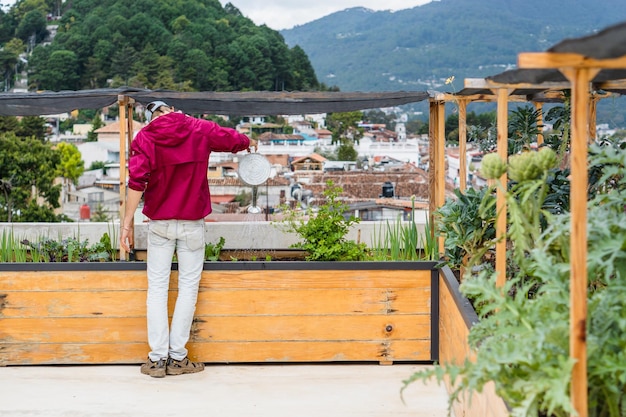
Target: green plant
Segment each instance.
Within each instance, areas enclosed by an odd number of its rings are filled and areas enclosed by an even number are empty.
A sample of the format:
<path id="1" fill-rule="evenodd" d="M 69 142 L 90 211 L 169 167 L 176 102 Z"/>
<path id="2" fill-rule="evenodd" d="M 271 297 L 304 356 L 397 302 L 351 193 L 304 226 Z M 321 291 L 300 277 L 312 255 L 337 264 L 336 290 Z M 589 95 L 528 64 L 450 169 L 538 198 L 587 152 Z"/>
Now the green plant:
<path id="1" fill-rule="evenodd" d="M 509 236 L 520 251 L 512 257 L 518 268 L 501 289 L 495 287 L 495 273 L 485 272 L 466 278 L 461 285 L 461 291 L 473 301 L 480 319 L 470 330 L 469 344 L 476 354 L 475 360 L 457 364 L 436 365 L 433 369 L 416 373 L 404 382 L 404 388 L 413 381 L 434 378 L 441 382 L 447 376 L 455 387 L 450 397 L 450 406 L 463 393 L 480 392 L 488 381 L 495 381 L 496 391 L 510 407 L 512 417 L 564 417 L 573 414 L 570 395 L 571 373 L 573 362 L 569 355 L 570 264 L 569 241 L 572 224 L 570 213 L 551 215 L 546 227 L 538 219 L 545 213 L 540 203 L 548 178 L 546 174 L 537 178 L 524 180 L 526 186 L 514 187 L 506 194 L 509 201 L 520 206 L 509 213 L 509 226 L 521 229 Z M 588 203 L 588 322 L 587 326 L 588 416 L 593 417 L 624 417 L 626 413 L 626 313 L 622 297 L 626 288 L 626 213 L 624 207 L 626 184 L 626 151 L 619 146 L 601 147 L 593 145 L 589 157 L 590 167 L 598 171 L 598 192 Z"/>
<path id="2" fill-rule="evenodd" d="M 206 243 L 205 248 L 205 260 L 210 261 L 218 261 L 222 249 L 225 243 L 225 237 L 220 237 L 218 243 Z"/>
<path id="3" fill-rule="evenodd" d="M 371 253 L 374 260 L 380 260 L 384 261 L 389 260 L 395 261 L 400 260 L 435 260 L 437 247 L 435 238 L 429 232 L 428 216 L 424 234 L 419 232 L 415 220 L 415 199 L 413 196 L 411 216 L 409 222 L 403 222 L 400 214 L 393 224 L 388 221 L 383 225 L 380 226 L 378 234 L 375 230 L 372 238 Z"/>
<path id="4" fill-rule="evenodd" d="M 542 126 L 537 125 L 537 121 L 542 111 L 528 105 L 515 109 L 510 113 L 508 125 L 508 152 L 510 155 L 519 153 L 524 149 L 530 149 L 531 143 L 535 142 L 537 137 L 541 130 Z"/>
<path id="5" fill-rule="evenodd" d="M 89 247 L 88 240 L 80 241 L 74 238 L 69 238 L 61 240 L 55 240 L 47 238 L 43 238 L 36 242 L 32 242 L 26 239 L 22 240 L 21 243 L 30 249 L 31 257 L 33 262 L 82 262 L 105 261 L 110 260 L 110 255 L 107 251 L 105 246 L 101 241 Z"/>
<path id="6" fill-rule="evenodd" d="M 342 188 L 334 185 L 333 180 L 328 180 L 324 191 L 325 203 L 319 206 L 315 212 L 310 207 L 306 212 L 308 219 L 303 216 L 301 212 L 291 210 L 287 211 L 283 221 L 288 232 L 295 233 L 303 240 L 290 247 L 301 249 L 307 252 L 307 261 L 358 261 L 367 259 L 367 246 L 363 243 L 359 243 L 347 239 L 346 236 L 351 226 L 361 220 L 353 216 L 343 216 L 347 209 L 347 205 L 339 200 Z"/>
<path id="7" fill-rule="evenodd" d="M 4 229 L 0 238 L 0 262 L 25 262 L 27 257 L 27 250 L 24 246 L 20 244 L 19 240 L 14 235 L 12 230 L 8 232 Z"/>
<path id="8" fill-rule="evenodd" d="M 90 221 L 94 222 L 107 222 L 111 220 L 104 207 L 102 203 L 98 203 L 95 208 L 94 212 L 92 213 Z"/>
<path id="9" fill-rule="evenodd" d="M 479 190 L 469 188 L 463 193 L 458 188 L 454 190 L 456 198 L 447 200 L 434 214 L 437 232 L 444 237 L 444 247 L 446 261 L 452 269 L 457 269 L 462 265 L 478 263 L 488 250 L 492 248 L 495 237 L 495 222 L 496 218 L 495 207 L 485 203 L 491 200 L 495 200 L 492 195 L 492 190 L 485 187 Z"/>

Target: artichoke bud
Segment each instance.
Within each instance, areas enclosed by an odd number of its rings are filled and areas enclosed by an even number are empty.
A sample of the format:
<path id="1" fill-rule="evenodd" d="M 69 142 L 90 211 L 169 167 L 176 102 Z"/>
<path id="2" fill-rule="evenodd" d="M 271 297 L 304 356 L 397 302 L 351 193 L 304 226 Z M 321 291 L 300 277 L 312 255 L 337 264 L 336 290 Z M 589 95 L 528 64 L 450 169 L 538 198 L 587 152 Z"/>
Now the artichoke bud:
<path id="1" fill-rule="evenodd" d="M 556 167 L 558 162 L 556 153 L 551 148 L 547 147 L 543 147 L 538 151 L 537 158 L 537 162 L 543 171 L 546 171 Z"/>
<path id="2" fill-rule="evenodd" d="M 489 153 L 482 158 L 481 166 L 480 170 L 484 178 L 489 179 L 498 179 L 506 172 L 507 168 L 505 161 L 504 162 L 497 153 Z"/>
<path id="3" fill-rule="evenodd" d="M 509 157 L 509 162 L 508 173 L 510 179 L 516 182 L 522 182 L 528 180 L 533 180 L 540 176 L 543 171 L 538 162 L 537 152 L 532 151 L 530 152 L 525 152 Z"/>

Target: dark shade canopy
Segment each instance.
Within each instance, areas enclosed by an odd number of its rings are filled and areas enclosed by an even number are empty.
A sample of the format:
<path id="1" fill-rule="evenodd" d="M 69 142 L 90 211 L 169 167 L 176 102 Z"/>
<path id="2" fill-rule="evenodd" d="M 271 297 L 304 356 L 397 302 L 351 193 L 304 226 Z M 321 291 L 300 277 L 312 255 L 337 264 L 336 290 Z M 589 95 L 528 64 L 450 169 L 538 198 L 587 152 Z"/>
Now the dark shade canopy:
<path id="1" fill-rule="evenodd" d="M 551 47 L 545 52 L 566 53 L 575 53 L 586 57 L 600 60 L 605 59 L 618 58 L 626 55 L 626 21 L 604 29 L 594 34 L 578 38 L 566 39 Z M 486 78 L 496 82 L 509 84 L 524 83 L 539 84 L 545 82 L 563 82 L 568 81 L 558 69 L 515 69 Z M 621 70 L 601 70 L 592 82 L 602 82 L 626 79 L 626 69 Z"/>
<path id="2" fill-rule="evenodd" d="M 197 114 L 203 113 L 245 116 L 258 115 L 285 115 L 342 112 L 389 107 L 422 101 L 429 98 L 429 94 L 423 91 L 407 92 L 381 92 L 375 93 L 347 92 L 182 92 L 147 90 L 124 87 L 117 89 L 104 89 L 73 91 L 21 93 L 0 93 L 0 115 L 9 116 L 24 116 L 47 115 L 63 113 L 78 109 L 98 109 L 115 104 L 120 96 L 127 96 L 139 103 L 146 104 L 154 100 L 162 100 L 186 113 Z"/>
<path id="3" fill-rule="evenodd" d="M 460 97 L 469 96 L 479 97 L 484 96 L 486 101 L 490 101 L 494 99 L 492 88 L 498 84 L 509 85 L 514 88 L 509 95 L 537 102 L 561 102 L 562 98 L 549 92 L 568 89 L 569 82 L 562 72 L 556 69 L 516 69 L 506 71 L 486 78 L 482 86 L 468 86 L 453 94 Z M 626 22 L 611 26 L 597 33 L 579 38 L 566 39 L 551 47 L 545 52 L 568 53 L 574 53 L 590 58 L 601 60 L 606 59 L 619 58 L 626 55 Z M 594 89 L 622 95 L 626 94 L 626 69 L 606 69 L 601 71 L 593 78 Z M 489 82 L 494 85 L 488 87 Z"/>

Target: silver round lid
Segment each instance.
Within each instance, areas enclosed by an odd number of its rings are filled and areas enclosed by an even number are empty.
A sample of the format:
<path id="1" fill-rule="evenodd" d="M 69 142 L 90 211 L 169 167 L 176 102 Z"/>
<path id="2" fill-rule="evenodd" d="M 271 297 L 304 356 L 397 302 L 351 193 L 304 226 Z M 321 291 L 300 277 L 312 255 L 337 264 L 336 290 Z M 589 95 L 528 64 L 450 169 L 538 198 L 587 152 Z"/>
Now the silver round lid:
<path id="1" fill-rule="evenodd" d="M 262 184 L 269 178 L 271 170 L 271 165 L 267 158 L 260 154 L 256 153 L 251 153 L 242 157 L 239 162 L 238 173 L 241 180 L 248 185 L 255 186 Z"/>

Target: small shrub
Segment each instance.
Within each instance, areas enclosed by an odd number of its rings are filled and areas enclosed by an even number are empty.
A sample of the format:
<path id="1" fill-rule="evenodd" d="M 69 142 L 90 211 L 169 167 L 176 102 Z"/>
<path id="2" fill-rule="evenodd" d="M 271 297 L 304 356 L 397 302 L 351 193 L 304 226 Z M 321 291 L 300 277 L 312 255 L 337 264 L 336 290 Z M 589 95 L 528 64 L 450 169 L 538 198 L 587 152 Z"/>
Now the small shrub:
<path id="1" fill-rule="evenodd" d="M 225 243 L 225 238 L 221 236 L 219 240 L 216 244 L 210 243 L 205 244 L 205 260 L 210 261 L 218 261 L 222 249 Z"/>
<path id="2" fill-rule="evenodd" d="M 325 203 L 319 206 L 317 210 L 307 209 L 308 220 L 299 212 L 288 210 L 284 221 L 288 232 L 296 233 L 303 241 L 290 246 L 294 248 L 301 249 L 307 252 L 306 261 L 358 261 L 365 260 L 368 256 L 366 245 L 346 238 L 351 226 L 361 220 L 353 216 L 345 217 L 348 206 L 339 200 L 342 188 L 336 185 L 330 180 L 325 183 L 327 187 L 324 191 Z"/>

